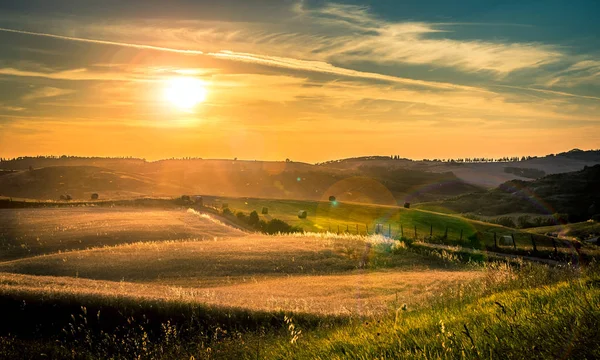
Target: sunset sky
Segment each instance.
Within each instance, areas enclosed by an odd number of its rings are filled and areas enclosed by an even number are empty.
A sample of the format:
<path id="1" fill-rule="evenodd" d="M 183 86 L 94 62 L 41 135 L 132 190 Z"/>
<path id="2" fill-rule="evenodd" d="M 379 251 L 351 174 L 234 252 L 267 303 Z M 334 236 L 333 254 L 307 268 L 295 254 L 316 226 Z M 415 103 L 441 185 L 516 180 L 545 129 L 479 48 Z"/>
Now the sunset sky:
<path id="1" fill-rule="evenodd" d="M 315 161 L 366 155 L 397 155 L 410 158 L 540 155 L 573 149 L 600 148 L 600 1 L 527 0 L 407 1 L 392 0 L 331 2 L 288 0 L 230 0 L 210 1 L 174 0 L 97 1 L 33 0 L 0 2 L 0 157 L 31 155 L 135 156 L 150 159 L 188 157 Z"/>

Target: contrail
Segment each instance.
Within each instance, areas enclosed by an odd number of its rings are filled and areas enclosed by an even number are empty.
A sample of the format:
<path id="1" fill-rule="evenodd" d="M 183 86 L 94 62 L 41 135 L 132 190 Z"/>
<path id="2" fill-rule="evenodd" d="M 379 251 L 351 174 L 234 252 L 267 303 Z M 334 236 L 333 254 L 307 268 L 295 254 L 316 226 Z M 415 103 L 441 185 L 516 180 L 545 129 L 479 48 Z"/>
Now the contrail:
<path id="1" fill-rule="evenodd" d="M 338 67 L 322 61 L 302 60 L 290 58 L 257 55 L 246 53 L 238 53 L 230 51 L 223 51 L 215 53 L 207 53 L 197 50 L 185 50 L 147 45 L 74 37 L 4 28 L 0 28 L 1 32 L 21 34 L 53 38 L 57 39 L 90 43 L 152 50 L 195 55 L 204 55 L 216 58 L 241 62 L 259 64 L 267 66 L 337 75 L 342 76 L 386 81 L 408 85 L 444 89 L 455 89 L 486 92 L 486 90 L 472 87 L 448 83 L 426 81 L 403 78 L 375 73 L 359 71 Z"/>
<path id="2" fill-rule="evenodd" d="M 109 45 L 134 48 L 169 52 L 193 55 L 203 55 L 204 53 L 198 50 L 186 50 L 154 46 L 148 45 L 127 43 L 111 41 L 90 39 L 76 37 L 72 37 L 52 34 L 34 32 L 4 28 L 0 28 L 0 31 L 4 32 L 37 36 L 46 37 L 64 40 L 83 42 L 96 44 Z"/>

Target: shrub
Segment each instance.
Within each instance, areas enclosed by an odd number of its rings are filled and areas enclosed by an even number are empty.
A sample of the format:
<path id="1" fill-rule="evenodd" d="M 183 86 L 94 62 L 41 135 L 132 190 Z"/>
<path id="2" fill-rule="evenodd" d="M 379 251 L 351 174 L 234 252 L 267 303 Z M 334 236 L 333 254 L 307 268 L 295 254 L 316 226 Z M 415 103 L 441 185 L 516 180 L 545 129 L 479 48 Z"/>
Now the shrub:
<path id="1" fill-rule="evenodd" d="M 242 212 L 237 212 L 236 215 L 237 219 L 243 222 L 247 223 L 247 221 L 248 217 Z"/>
<path id="2" fill-rule="evenodd" d="M 233 214 L 233 212 L 227 207 L 222 210 L 222 214 L 225 216 L 232 216 Z"/>
<path id="3" fill-rule="evenodd" d="M 517 220 L 520 229 L 521 228 L 529 228 L 535 226 L 530 222 L 531 217 L 527 215 L 521 215 L 523 216 L 519 216 Z"/>
<path id="4" fill-rule="evenodd" d="M 257 212 L 256 211 L 252 211 L 249 215 L 247 221 L 248 224 L 252 226 L 256 226 L 259 222 L 259 216 Z"/>
<path id="5" fill-rule="evenodd" d="M 279 219 L 273 219 L 266 223 L 266 227 L 264 231 L 269 234 L 299 232 L 299 229 L 296 228 Z"/>
<path id="6" fill-rule="evenodd" d="M 496 219 L 492 222 L 503 226 L 514 228 L 516 228 L 515 222 L 514 222 L 512 218 L 508 217 L 500 217 Z"/>

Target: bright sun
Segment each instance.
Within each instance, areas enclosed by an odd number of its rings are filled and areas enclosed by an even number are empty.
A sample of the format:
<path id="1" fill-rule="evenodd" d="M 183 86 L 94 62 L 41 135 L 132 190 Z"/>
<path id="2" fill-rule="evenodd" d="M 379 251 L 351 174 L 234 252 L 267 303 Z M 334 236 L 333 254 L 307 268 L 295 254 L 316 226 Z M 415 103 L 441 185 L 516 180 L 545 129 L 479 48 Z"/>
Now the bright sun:
<path id="1" fill-rule="evenodd" d="M 179 109 L 186 110 L 191 110 L 197 105 L 205 100 L 207 95 L 206 84 L 201 80 L 191 77 L 179 77 L 168 80 L 164 93 L 166 99 Z"/>

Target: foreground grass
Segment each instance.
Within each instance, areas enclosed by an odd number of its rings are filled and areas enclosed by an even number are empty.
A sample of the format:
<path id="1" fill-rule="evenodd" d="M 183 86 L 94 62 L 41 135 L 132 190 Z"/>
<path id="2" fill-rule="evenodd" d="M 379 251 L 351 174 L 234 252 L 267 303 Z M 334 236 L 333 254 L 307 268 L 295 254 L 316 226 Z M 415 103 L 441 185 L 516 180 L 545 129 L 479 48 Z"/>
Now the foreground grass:
<path id="1" fill-rule="evenodd" d="M 551 358 L 592 359 L 600 356 L 600 334 L 597 325 L 600 318 L 600 277 L 597 269 L 551 268 L 543 265 L 523 264 L 516 268 L 500 264 L 487 264 L 484 268 L 485 277 L 459 286 L 452 286 L 421 303 L 407 306 L 396 304 L 394 310 L 375 316 L 356 316 L 336 317 L 303 313 L 246 311 L 241 309 L 192 305 L 186 302 L 174 301 L 163 303 L 152 300 L 130 300 L 116 296 L 90 298 L 70 295 L 56 296 L 21 293 L 1 294 L 0 300 L 10 322 L 13 333 L 22 330 L 21 336 L 0 335 L 0 358 L 33 358 L 44 352 L 54 358 L 117 359 L 191 359 L 235 358 L 246 359 L 357 359 L 390 358 L 476 359 L 485 358 L 512 359 Z M 56 328 L 65 329 L 57 335 Z"/>
<path id="2" fill-rule="evenodd" d="M 457 358 L 540 359 L 557 358 L 592 359 L 600 357 L 600 332 L 597 326 L 600 316 L 598 279 L 579 279 L 541 286 L 501 291 L 478 299 L 457 300 L 446 306 L 441 304 L 413 312 L 400 310 L 395 317 L 341 327 L 335 330 L 309 335 L 293 344 L 280 339 L 273 341 L 264 358 L 280 358 L 282 354 L 291 354 L 298 359 L 340 359 L 353 358 L 357 359 L 386 358 Z"/>

